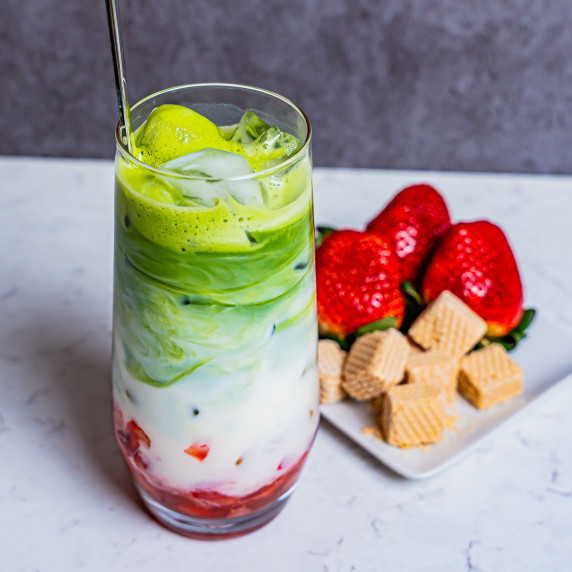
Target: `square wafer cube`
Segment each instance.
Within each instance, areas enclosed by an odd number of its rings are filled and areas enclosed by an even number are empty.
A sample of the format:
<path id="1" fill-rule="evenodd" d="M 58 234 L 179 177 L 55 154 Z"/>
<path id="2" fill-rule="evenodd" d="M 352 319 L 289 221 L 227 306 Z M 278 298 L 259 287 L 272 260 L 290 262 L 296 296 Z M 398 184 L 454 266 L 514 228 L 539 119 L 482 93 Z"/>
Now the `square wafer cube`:
<path id="1" fill-rule="evenodd" d="M 378 420 L 385 439 L 389 444 L 401 447 L 406 447 L 434 443 L 441 438 L 445 425 L 446 417 L 441 390 L 437 385 L 431 384 L 418 383 L 394 386 L 385 395 L 382 413 Z"/>
<path id="2" fill-rule="evenodd" d="M 487 326 L 485 322 L 463 302 L 449 291 L 443 291 L 423 312 L 415 321 L 410 328 L 408 334 L 413 340 L 426 350 L 434 349 L 459 358 L 473 348 L 486 332 Z"/>
<path id="3" fill-rule="evenodd" d="M 369 401 L 369 405 L 373 412 L 376 417 L 380 415 L 381 415 L 383 408 L 383 403 L 385 398 L 385 394 L 382 394 L 374 398 Z"/>
<path id="4" fill-rule="evenodd" d="M 340 401 L 346 397 L 346 393 L 341 386 L 343 366 L 346 358 L 346 352 L 342 350 L 336 342 L 331 340 L 320 340 L 318 344 L 318 364 L 320 388 L 320 402 L 325 404 Z"/>
<path id="5" fill-rule="evenodd" d="M 406 360 L 409 353 L 409 345 L 406 339 L 398 330 L 392 328 L 385 331 L 375 331 L 358 338 L 351 348 L 344 369 L 344 380 L 342 385 L 346 392 L 353 398 L 361 401 L 371 399 L 386 391 L 403 379 Z"/>
<path id="6" fill-rule="evenodd" d="M 446 400 L 449 404 L 453 400 L 457 392 L 457 380 L 459 367 L 459 363 L 457 358 L 435 350 L 431 350 L 426 352 L 410 354 L 406 363 L 406 379 L 408 383 L 432 383 L 438 385 L 442 390 Z"/>
<path id="7" fill-rule="evenodd" d="M 423 353 L 425 350 L 417 344 L 408 336 L 406 336 L 409 346 L 409 355 L 418 354 Z"/>
<path id="8" fill-rule="evenodd" d="M 520 394 L 522 390 L 523 375 L 520 366 L 509 357 L 507 351 L 500 344 L 492 344 L 483 349 L 472 352 L 461 360 L 459 378 L 459 391 L 471 404 L 480 409 L 487 408 Z"/>

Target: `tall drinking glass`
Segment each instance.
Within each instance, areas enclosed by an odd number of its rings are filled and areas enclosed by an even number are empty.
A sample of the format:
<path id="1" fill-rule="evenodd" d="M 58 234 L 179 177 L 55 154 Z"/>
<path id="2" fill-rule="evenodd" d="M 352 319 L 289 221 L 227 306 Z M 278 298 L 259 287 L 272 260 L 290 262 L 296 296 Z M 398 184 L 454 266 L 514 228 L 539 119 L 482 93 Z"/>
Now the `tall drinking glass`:
<path id="1" fill-rule="evenodd" d="M 281 509 L 291 493 L 314 438 L 318 422 L 317 329 L 316 325 L 310 129 L 306 116 L 287 99 L 264 90 L 237 85 L 205 84 L 174 87 L 145 98 L 131 109 L 134 131 L 143 124 L 153 109 L 165 103 L 188 106 L 223 128 L 237 123 L 247 109 L 301 141 L 301 148 L 287 160 L 255 173 L 227 178 L 193 177 L 146 165 L 130 154 L 117 135 L 116 171 L 113 366 L 114 421 L 117 440 L 143 502 L 157 519 L 170 528 L 190 536 L 231 536 L 254 530 L 272 519 Z M 169 200 L 169 189 L 183 189 L 213 198 L 207 205 L 182 206 Z M 260 192 L 263 202 L 251 205 L 232 198 Z"/>

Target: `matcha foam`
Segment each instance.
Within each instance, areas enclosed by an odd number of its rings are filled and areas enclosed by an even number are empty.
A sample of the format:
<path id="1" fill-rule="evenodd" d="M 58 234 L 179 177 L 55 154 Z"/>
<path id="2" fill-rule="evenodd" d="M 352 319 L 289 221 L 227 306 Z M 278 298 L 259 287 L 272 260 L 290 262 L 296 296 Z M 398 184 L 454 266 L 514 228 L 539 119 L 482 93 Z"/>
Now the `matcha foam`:
<path id="1" fill-rule="evenodd" d="M 305 156 L 283 169 L 274 166 L 295 154 L 302 147 L 298 139 L 269 125 L 248 110 L 237 125 L 222 129 L 198 113 L 179 105 L 162 105 L 151 112 L 147 120 L 134 135 L 133 155 L 149 166 L 173 171 L 170 177 L 124 161 L 118 168 L 118 191 L 117 206 L 118 218 L 130 235 L 137 233 L 144 240 L 171 251 L 186 253 L 201 251 L 213 252 L 250 251 L 260 247 L 270 235 L 284 230 L 284 239 L 289 238 L 287 228 L 307 218 L 311 208 L 311 168 L 309 158 Z M 270 166 L 276 169 L 269 175 L 256 177 L 255 173 Z M 243 177 L 243 180 L 220 180 L 234 176 Z"/>
<path id="2" fill-rule="evenodd" d="M 301 147 L 300 141 L 292 135 L 280 131 L 277 127 L 269 125 L 251 111 L 247 111 L 236 126 L 227 126 L 219 127 L 205 117 L 190 109 L 179 105 L 166 104 L 160 106 L 152 111 L 146 121 L 133 136 L 133 155 L 145 164 L 154 167 L 160 167 L 176 158 L 209 148 L 234 153 L 245 157 L 256 172 L 276 165 L 294 155 Z"/>

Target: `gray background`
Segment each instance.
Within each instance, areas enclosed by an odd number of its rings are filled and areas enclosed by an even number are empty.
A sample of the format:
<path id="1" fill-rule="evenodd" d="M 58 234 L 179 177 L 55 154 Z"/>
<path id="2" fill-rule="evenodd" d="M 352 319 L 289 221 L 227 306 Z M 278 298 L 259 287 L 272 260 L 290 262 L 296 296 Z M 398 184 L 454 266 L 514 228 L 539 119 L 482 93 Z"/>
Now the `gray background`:
<path id="1" fill-rule="evenodd" d="M 455 170 L 572 173 L 572 0 L 159 0 L 119 0 L 126 39 L 127 66 L 132 100 L 167 86 L 191 82 L 226 81 L 258 85 L 285 94 L 305 109 L 314 125 L 314 161 L 319 165 L 394 168 L 426 168 Z M 0 154 L 18 154 L 85 157 L 112 157 L 114 149 L 115 97 L 104 0 L 1 0 L 0 9 Z"/>

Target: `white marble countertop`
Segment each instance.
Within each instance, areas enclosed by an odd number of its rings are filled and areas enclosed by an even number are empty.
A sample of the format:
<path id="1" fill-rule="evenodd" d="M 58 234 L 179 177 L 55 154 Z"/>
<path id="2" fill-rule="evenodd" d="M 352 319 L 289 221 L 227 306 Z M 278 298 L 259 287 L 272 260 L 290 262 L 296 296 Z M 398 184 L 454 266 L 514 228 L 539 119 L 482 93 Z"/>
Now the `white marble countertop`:
<path id="1" fill-rule="evenodd" d="M 394 475 L 324 421 L 293 498 L 280 516 L 265 528 L 243 538 L 213 543 L 184 539 L 162 528 L 141 510 L 116 446 L 111 426 L 109 369 L 112 278 L 112 249 L 113 167 L 111 162 L 2 158 L 0 162 L 1 205 L 0 210 L 0 571 L 125 571 L 340 571 L 418 570 L 437 571 L 521 571 L 570 570 L 572 554 L 572 385 L 566 387 L 447 471 L 427 481 L 408 481 Z M 493 218 L 505 227 L 522 265 L 528 300 L 553 319 L 572 330 L 572 258 L 569 251 L 572 213 L 572 177 L 545 177 L 315 169 L 316 222 L 356 227 L 372 216 L 390 195 L 406 184 L 428 180 L 445 194 L 456 219 Z"/>

